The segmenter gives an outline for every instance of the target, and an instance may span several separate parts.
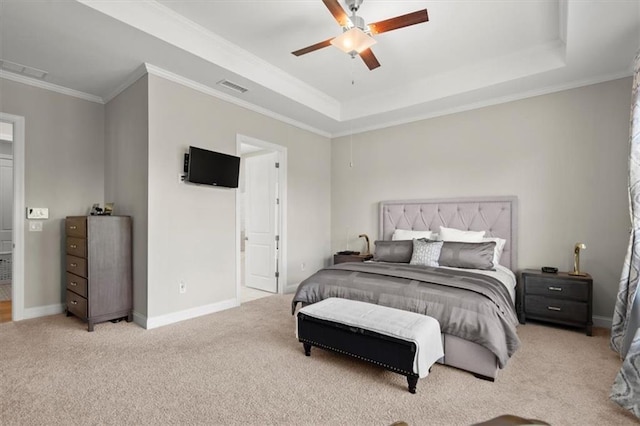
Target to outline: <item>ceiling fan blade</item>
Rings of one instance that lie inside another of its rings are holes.
[[[385,20],[370,24],[369,27],[372,34],[378,34],[428,21],[429,20],[427,10],[422,10],[399,16]]]
[[[346,26],[349,21],[349,18],[347,14],[344,10],[340,5],[337,0],[323,0],[323,2],[340,26],[342,27]]]
[[[370,48],[368,48],[359,53],[359,55],[363,60],[369,69],[370,70],[376,69],[381,65]]]
[[[333,40],[333,38],[331,38],[326,40],[307,47],[295,51],[291,53],[296,56],[300,56],[331,45],[331,40]]]

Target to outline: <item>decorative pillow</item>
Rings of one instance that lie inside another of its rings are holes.
[[[410,230],[396,229],[392,236],[392,240],[410,240],[423,238],[430,239],[432,232],[430,231],[418,231]]]
[[[375,242],[375,251],[373,260],[382,262],[407,263],[411,260],[413,249],[413,243],[411,240],[391,241],[385,241],[379,240]]]
[[[460,230],[453,228],[447,228],[441,226],[439,236],[442,241],[469,242],[473,242],[477,243],[482,242],[482,239],[487,231],[466,231]]]
[[[413,253],[409,264],[436,267],[440,266],[438,260],[441,254],[441,250],[444,243],[441,241],[429,241],[422,239],[413,239]]]
[[[492,242],[477,243],[455,242],[444,242],[443,244],[438,262],[440,266],[445,266],[463,268],[489,270],[494,270],[493,260],[496,243]]]
[[[493,261],[494,267],[499,264],[500,264],[500,260],[506,243],[506,240],[501,238],[493,237],[489,237],[491,238],[483,238],[482,242],[495,242],[496,246],[494,252],[494,256]]]

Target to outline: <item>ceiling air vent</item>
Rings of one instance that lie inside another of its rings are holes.
[[[0,69],[14,73],[21,74],[26,76],[43,80],[48,73],[42,70],[8,61],[4,60],[0,60]]]
[[[244,93],[248,91],[248,89],[241,86],[225,79],[220,81],[217,84],[225,87],[232,90],[236,91],[240,93]]]

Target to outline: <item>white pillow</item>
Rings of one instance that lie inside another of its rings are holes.
[[[506,242],[504,239],[495,237],[491,237],[489,238],[484,238],[483,237],[482,242],[495,242],[496,244],[494,251],[494,255],[493,260],[494,267],[499,264]]]
[[[392,240],[410,240],[423,238],[428,239],[431,237],[432,231],[416,231],[410,230],[396,229],[392,236]]]
[[[463,242],[471,242],[469,243],[481,242],[486,232],[487,231],[465,231],[452,228],[447,228],[440,225],[440,231],[439,236],[442,241]]]

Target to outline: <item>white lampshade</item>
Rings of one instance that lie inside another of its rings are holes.
[[[376,40],[374,39],[359,28],[355,27],[332,39],[330,43],[336,47],[347,53],[355,52],[360,53],[375,44]]]

